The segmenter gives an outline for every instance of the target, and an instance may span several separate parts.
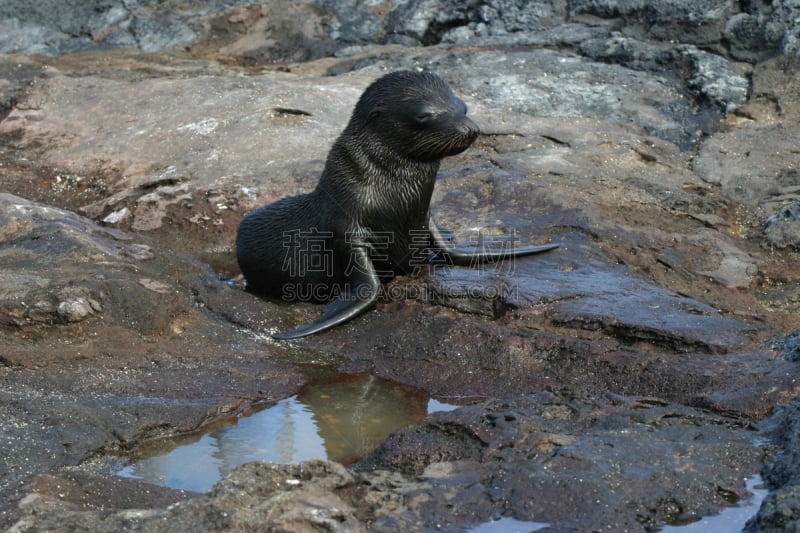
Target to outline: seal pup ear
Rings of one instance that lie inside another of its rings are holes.
[[[374,106],[369,112],[367,116],[366,123],[370,123],[380,117],[386,110],[381,106]]]

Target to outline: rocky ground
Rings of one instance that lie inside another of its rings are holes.
[[[797,444],[800,343],[800,33],[797,2],[652,2],[592,1],[368,2],[356,9],[347,2],[123,2],[98,0],[32,8],[13,0],[0,7],[0,331],[0,525],[13,531],[76,530],[461,530],[502,516],[551,524],[546,531],[645,531],[710,515],[746,495],[745,480],[761,471],[771,492],[747,531],[782,531],[800,527],[800,468]],[[268,333],[314,317],[319,307],[262,300],[225,281],[238,275],[232,249],[237,221],[255,206],[314,187],[330,144],[343,127],[360,92],[381,73],[397,68],[425,68],[443,75],[464,99],[483,133],[472,149],[442,165],[432,216],[464,243],[482,235],[513,236],[521,243],[560,242],[556,252],[483,268],[440,268],[394,281],[377,307],[341,328],[294,342],[272,342]],[[347,468],[332,462],[245,465],[203,496],[110,476],[108,462],[156,438],[193,432],[295,394],[313,366],[335,366],[342,372],[364,372],[418,387],[438,397],[477,398],[453,412],[436,413],[392,435],[373,453]]]

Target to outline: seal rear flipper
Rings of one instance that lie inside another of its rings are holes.
[[[352,319],[367,309],[374,303],[378,296],[381,285],[365,247],[355,247],[353,257],[353,271],[346,281],[347,290],[340,293],[327,304],[318,318],[311,323],[298,326],[289,330],[272,334],[273,338],[282,340],[291,339],[307,336],[328,329]]]
[[[431,236],[432,249],[442,260],[455,265],[472,265],[479,262],[497,261],[514,257],[529,255],[545,252],[560,247],[557,243],[541,245],[515,246],[509,249],[491,250],[456,247],[450,244],[451,239],[444,235],[442,231],[430,219],[429,228]],[[451,236],[451,232],[446,232]]]

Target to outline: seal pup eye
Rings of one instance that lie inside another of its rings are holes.
[[[416,114],[414,118],[417,122],[421,123],[425,123],[430,121],[434,119],[436,115],[432,112],[428,111],[424,111]]]

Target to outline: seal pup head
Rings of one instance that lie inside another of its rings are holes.
[[[348,128],[353,132],[369,133],[373,139],[379,139],[384,148],[406,159],[428,162],[434,161],[463,152],[473,143],[480,133],[478,126],[466,116],[467,108],[463,101],[455,95],[445,81],[437,75],[428,72],[396,71],[383,76],[371,84],[361,96],[353,112]]]

